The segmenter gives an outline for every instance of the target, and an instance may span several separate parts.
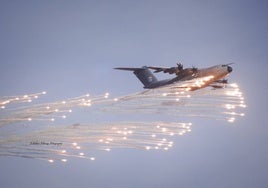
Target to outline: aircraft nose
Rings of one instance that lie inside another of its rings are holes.
[[[229,73],[232,72],[233,68],[232,70],[232,67],[228,66],[227,69]]]

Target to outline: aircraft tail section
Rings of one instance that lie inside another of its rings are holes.
[[[157,82],[157,79],[149,69],[145,66],[141,68],[114,68],[120,70],[133,71],[133,72],[139,80],[143,83],[145,89],[146,88],[150,88],[150,85],[155,82]]]

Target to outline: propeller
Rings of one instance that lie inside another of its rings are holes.
[[[192,66],[192,70],[194,75],[198,70],[199,69],[194,66]]]
[[[181,63],[177,63],[177,67],[179,71],[183,70],[183,64]]]

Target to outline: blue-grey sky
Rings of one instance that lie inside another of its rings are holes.
[[[98,160],[92,163],[84,160],[74,159],[67,163],[49,164],[44,161],[5,157],[0,157],[0,187],[143,187],[268,187],[268,168],[267,103],[268,89],[266,76],[268,68],[268,21],[268,1],[249,1],[245,0],[223,1],[101,1],[26,1],[1,0],[0,6],[0,96],[38,92],[44,90],[49,93],[45,98],[50,101],[77,96],[88,92],[98,94],[108,91],[115,96],[142,90],[142,86],[133,75],[113,70],[113,67],[123,66],[138,67],[145,65],[154,65],[173,66],[179,60],[186,66],[206,67],[217,64],[235,62],[234,70],[229,79],[239,84],[244,94],[247,107],[245,117],[241,118],[232,125],[214,120],[194,120],[193,131],[189,134],[176,139],[174,148],[167,152],[151,152],[131,150],[115,150],[98,156]]]

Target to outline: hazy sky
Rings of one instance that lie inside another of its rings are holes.
[[[234,62],[233,72],[228,80],[239,84],[244,94],[247,106],[245,117],[241,118],[232,125],[214,120],[188,120],[194,122],[191,133],[176,139],[174,148],[167,152],[151,152],[135,150],[114,150],[108,153],[100,154],[95,162],[73,159],[67,163],[50,164],[43,161],[8,157],[0,157],[0,187],[149,187],[268,187],[268,140],[267,105],[268,87],[267,83],[268,57],[268,1],[249,1],[245,0],[217,1],[116,1],[27,1],[0,0],[0,96],[39,92],[44,90],[49,93],[45,98],[50,101],[78,96],[87,92],[98,94],[108,91],[115,96],[142,90],[142,85],[133,75],[113,70],[114,67],[122,66],[139,67],[145,65],[174,66],[177,61],[183,62],[185,66],[207,67],[217,64]]]

